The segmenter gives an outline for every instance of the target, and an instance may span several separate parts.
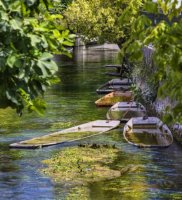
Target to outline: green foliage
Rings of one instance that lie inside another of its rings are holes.
[[[53,2],[53,6],[49,9],[51,13],[55,13],[59,14],[63,12],[69,5],[70,3],[71,5],[72,0],[53,0],[55,1],[51,1]]]
[[[80,185],[84,185],[88,184],[92,182],[101,181],[107,179],[111,179],[117,177],[119,177],[123,174],[118,170],[114,170],[110,168],[110,166],[116,157],[119,150],[109,145],[106,147],[103,145],[101,145],[96,148],[97,144],[89,145],[81,145],[81,147],[68,148],[61,151],[56,155],[52,158],[48,160],[44,160],[43,163],[48,165],[48,168],[41,170],[55,180],[55,181],[64,183],[68,181],[72,184]]]
[[[73,1],[68,7],[63,14],[65,17],[67,24],[68,28],[81,37],[86,41],[89,41],[96,40],[101,42],[106,41],[115,42],[119,40],[119,39],[123,37],[123,32],[119,23],[118,17],[120,14],[122,9],[120,0],[108,1],[110,0],[73,0]]]
[[[61,4],[62,4],[66,7],[74,0],[61,0]]]
[[[159,0],[155,3],[151,1],[147,0],[143,1],[142,0],[138,0],[139,4],[137,6],[135,1],[130,1],[127,7],[123,12],[120,18],[123,28],[127,24],[130,29],[130,33],[126,41],[122,46],[121,55],[129,55],[131,60],[137,62],[142,60],[142,49],[144,46],[152,44],[155,50],[153,57],[155,64],[157,68],[154,75],[155,79],[156,80],[161,82],[158,92],[158,96],[163,97],[169,96],[172,101],[177,102],[170,112],[170,117],[166,115],[166,119],[180,120],[182,122],[181,117],[179,117],[180,110],[182,103],[182,92],[181,88],[182,76],[182,46],[181,42],[182,38],[182,19],[178,18],[182,10],[182,5],[177,5],[179,1],[174,1],[170,0],[166,1]],[[154,18],[157,19],[161,16],[163,16],[163,19],[157,21],[156,23],[142,11],[146,11],[151,14],[152,13]],[[176,19],[179,22],[175,22]]]
[[[68,53],[64,46],[71,46],[73,41],[73,36],[60,24],[62,17],[60,14],[51,14],[49,11],[53,6],[50,0],[26,0],[22,1],[14,0],[0,0],[0,80],[1,84],[0,89],[0,107],[5,108],[9,106],[16,109],[19,114],[26,105],[29,111],[35,111],[41,114],[46,106],[41,99],[48,85],[49,86],[55,81],[56,75],[58,68],[53,59],[53,54],[68,54]]]

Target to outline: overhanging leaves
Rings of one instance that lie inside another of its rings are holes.
[[[0,1],[0,76],[0,83],[1,81],[0,90],[1,93],[0,98],[0,107],[4,108],[9,106],[16,109],[20,114],[25,106],[30,111],[35,111],[40,114],[42,114],[46,104],[41,100],[42,96],[46,90],[46,87],[56,82],[57,79],[56,74],[58,68],[56,64],[52,59],[54,53],[62,53],[66,52],[65,45],[71,45],[73,41],[73,36],[69,37],[69,31],[62,32],[65,30],[61,24],[62,15],[50,13],[48,9],[52,6],[51,0],[25,0],[23,1],[13,0],[7,1]]]

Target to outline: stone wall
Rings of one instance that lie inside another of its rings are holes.
[[[157,98],[153,103],[154,108],[157,113],[161,115],[166,110],[164,109],[168,106],[171,106],[172,102],[170,101],[169,97],[167,97],[163,99]],[[143,48],[144,61],[145,65],[150,67],[155,68],[154,64],[152,60],[152,56],[154,52],[154,48],[151,46],[147,46]]]
[[[152,104],[152,108],[150,109],[155,109],[150,113],[156,113],[156,115],[161,116],[164,114],[165,114],[165,108],[168,107],[172,107],[175,103],[171,101],[169,97],[167,97],[163,99],[157,98],[156,99]],[[152,62],[152,57],[154,50],[155,49],[151,46],[146,46],[143,50],[144,59],[144,63],[145,63],[147,68],[147,66],[151,67],[151,66],[155,68],[155,67]],[[173,135],[177,142],[178,141],[181,145],[182,143],[182,125],[178,124],[175,124],[171,126],[171,128]],[[146,87],[149,87],[145,83],[142,89],[146,89]]]

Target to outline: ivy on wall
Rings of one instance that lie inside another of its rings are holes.
[[[169,97],[174,102],[175,102],[173,106],[166,108],[166,113],[164,117],[164,120],[169,122],[176,121],[182,122],[182,89],[181,87],[182,77],[182,19],[181,18],[182,6],[178,1],[167,0],[167,1],[158,0],[155,2],[147,0],[136,0],[138,1],[131,0],[128,5],[123,11],[120,17],[121,23],[124,29],[125,26],[130,29],[130,33],[126,41],[122,46],[121,52],[122,58],[126,54],[130,56],[130,60],[134,62],[142,61],[143,57],[142,51],[143,47],[152,44],[155,50],[153,56],[154,63],[157,68],[156,72],[152,75],[155,81],[160,81],[160,86],[158,90],[158,97]],[[142,11],[150,14],[152,13],[156,18],[162,14],[164,18],[154,23],[153,19],[152,19]]]

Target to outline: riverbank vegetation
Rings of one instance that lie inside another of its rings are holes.
[[[157,97],[163,97],[161,98],[169,97],[173,103],[173,105],[169,105],[169,107],[166,107],[166,111],[164,117],[164,121],[167,121],[169,123],[176,121],[182,122],[182,117],[181,113],[182,103],[181,99],[182,97],[182,91],[180,86],[180,82],[182,81],[181,71],[181,67],[182,47],[180,42],[182,38],[182,24],[181,15],[182,7],[181,2],[177,1],[161,1],[159,0],[155,2],[147,1],[137,1],[130,1],[127,8],[123,12],[121,16],[121,24],[129,24],[132,20],[132,24],[130,24],[130,33],[126,42],[122,44],[121,53],[123,58],[126,54],[130,56],[132,62],[138,62],[142,61],[143,57],[142,50],[145,46],[152,45],[154,49],[152,57],[154,63],[152,66],[156,68],[151,69],[152,74],[148,77],[154,81],[152,82],[158,83]],[[139,6],[135,6],[137,2]]]
[[[88,0],[90,1],[84,0],[73,0],[72,2],[63,13],[64,16],[66,21],[67,27],[69,29],[75,33],[80,37],[86,42],[95,41],[101,43],[108,41],[116,43],[120,42],[119,41],[123,36],[123,31],[121,27],[121,24],[119,20],[119,15],[121,14],[122,10],[123,9],[119,6],[121,5],[119,1],[99,0]]]
[[[153,54],[153,63],[155,64],[148,67],[153,69],[149,70],[144,67],[140,70],[148,77],[148,71],[152,71],[148,79],[151,84],[154,84],[154,89],[157,95],[153,95],[153,97],[170,97],[173,105],[166,108],[165,121],[175,121],[182,122],[182,117],[181,112],[182,104],[181,100],[182,92],[180,85],[181,79],[181,64],[182,50],[181,52],[182,24],[181,15],[182,7],[181,2],[172,0],[164,1],[158,0],[154,2],[149,0],[117,0],[111,1],[79,0],[52,1],[48,0],[44,1],[38,1],[34,0],[26,1],[8,1],[0,0],[0,10],[1,24],[0,29],[1,41],[0,39],[1,47],[0,61],[1,61],[0,79],[4,84],[0,86],[1,98],[0,108],[5,108],[9,106],[16,109],[20,116],[24,107],[28,108],[29,111],[35,111],[42,114],[45,109],[46,105],[42,98],[46,88],[57,81],[55,76],[58,69],[56,64],[52,58],[54,54],[64,54],[69,55],[64,46],[71,46],[73,43],[73,35],[70,35],[67,29],[83,38],[85,41],[106,42],[115,42],[121,47],[120,56],[120,61],[127,57],[133,64],[134,68],[139,68],[138,63],[141,63],[143,58],[142,51],[144,47],[152,44],[155,50]]]
[[[72,45],[73,35],[70,35],[68,30],[63,27],[61,23],[62,15],[59,13],[54,13],[50,12],[54,5],[51,0],[41,1],[31,0],[27,1],[9,0],[10,1],[0,0],[0,20],[1,18],[0,27],[0,79],[1,83],[0,90],[0,108],[5,108],[10,107],[15,108],[21,116],[24,106],[30,111],[35,111],[40,114],[44,112],[46,105],[42,97],[48,86],[58,81],[56,77],[56,73],[58,70],[57,64],[52,59],[54,54],[64,54],[69,55],[65,47]]]
[[[155,93],[152,97],[152,101],[157,97],[169,97],[173,103],[173,106],[166,107],[166,110],[164,120],[169,122],[176,121],[182,122],[182,117],[181,112],[182,104],[181,100],[182,96],[182,91],[179,83],[182,81],[181,70],[181,61],[182,53],[181,49],[182,29],[182,23],[181,16],[182,6],[180,1],[171,1],[173,0],[164,1],[158,0],[154,2],[149,0],[133,0],[129,1],[125,0],[116,0],[109,3],[101,0],[94,4],[95,0],[83,1],[73,0],[72,4],[70,4],[64,14],[68,23],[68,27],[77,34],[82,36],[91,40],[94,39],[98,41],[112,42],[116,41],[121,48],[120,55],[121,62],[127,56],[133,64],[134,68],[140,68],[138,63],[142,63],[143,57],[142,50],[145,46],[152,45],[155,50],[153,54],[153,65],[141,67],[139,74],[141,71],[147,77],[146,81],[149,81],[153,87]],[[73,15],[68,14],[73,12]],[[149,67],[153,69],[148,69]]]

